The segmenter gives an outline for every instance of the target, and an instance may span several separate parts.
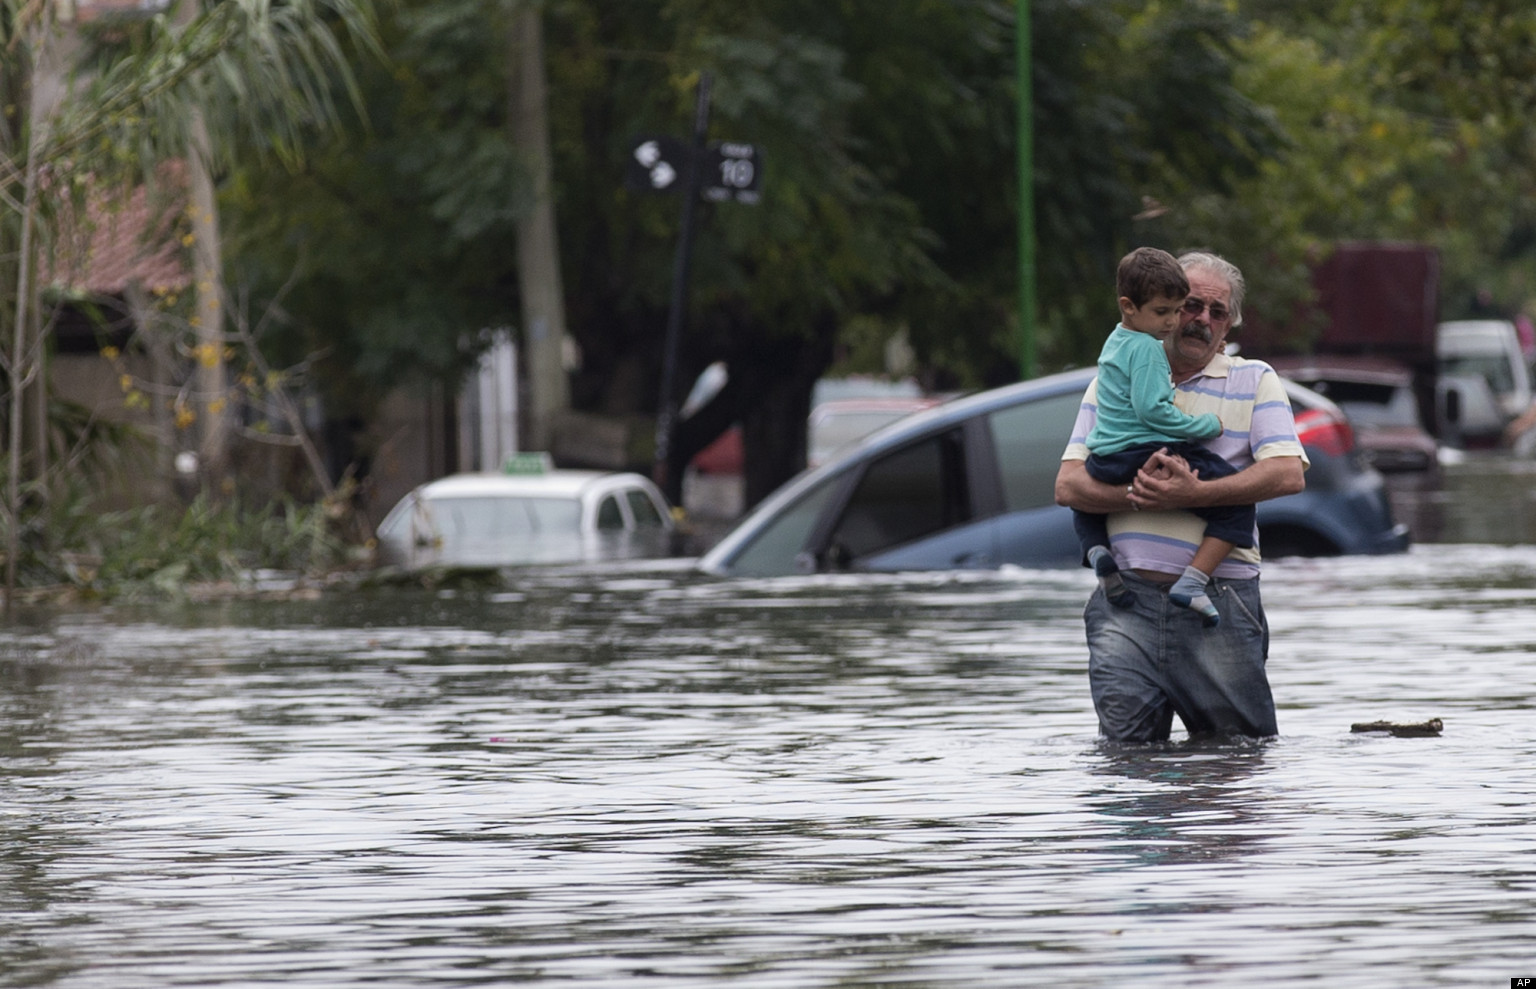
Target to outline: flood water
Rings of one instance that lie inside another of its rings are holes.
[[[535,573],[494,591],[347,593],[318,600],[32,612],[0,637],[0,985],[65,987],[494,985],[823,987],[1084,986],[1491,986],[1536,973],[1536,545],[1421,542],[1408,556],[1272,562],[1264,575],[1281,735],[1265,743],[1189,743],[1115,749],[1096,740],[1080,614],[1091,578],[1077,571],[719,581],[677,563]],[[1351,733],[1354,721],[1443,719],[1435,739]]]

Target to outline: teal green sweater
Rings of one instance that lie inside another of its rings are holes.
[[[1208,439],[1220,435],[1222,429],[1219,419],[1211,412],[1194,417],[1175,407],[1171,371],[1162,342],[1150,334],[1129,330],[1118,324],[1105,342],[1098,361],[1097,420],[1086,441],[1091,453],[1110,454],[1138,444]]]

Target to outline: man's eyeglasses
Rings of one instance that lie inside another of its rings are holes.
[[[1182,313],[1192,317],[1198,317],[1208,309],[1211,323],[1222,323],[1227,321],[1231,315],[1228,309],[1218,303],[1207,304],[1204,300],[1188,297],[1181,306]]]

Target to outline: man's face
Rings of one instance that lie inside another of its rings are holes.
[[[1182,319],[1180,306],[1184,300],[1182,296],[1157,295],[1138,308],[1127,297],[1119,298],[1122,325],[1131,330],[1151,335],[1160,340],[1165,340],[1179,328]]]
[[[1179,329],[1167,339],[1167,347],[1170,364],[1177,370],[1193,371],[1202,368],[1224,347],[1231,324],[1230,287],[1224,279],[1206,271],[1190,271],[1186,274],[1191,287],[1180,314]]]

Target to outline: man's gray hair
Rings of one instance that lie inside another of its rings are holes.
[[[1245,282],[1240,269],[1220,256],[1209,252],[1191,251],[1178,256],[1178,262],[1187,274],[1193,271],[1203,271],[1220,278],[1228,284],[1230,289],[1231,326],[1234,330],[1242,324],[1242,305],[1245,294]]]

